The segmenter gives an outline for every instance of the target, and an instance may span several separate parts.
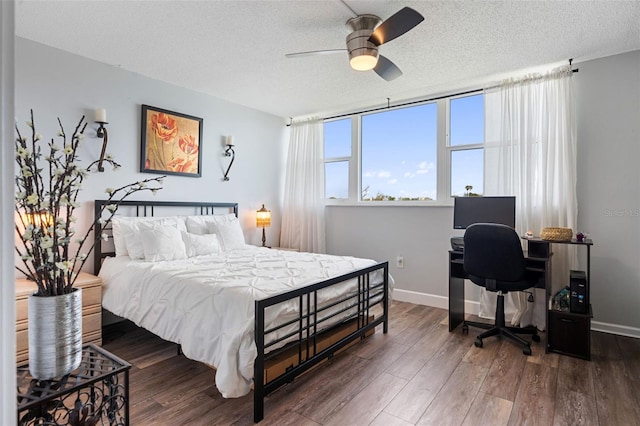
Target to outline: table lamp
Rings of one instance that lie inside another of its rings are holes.
[[[257,210],[256,215],[256,224],[257,228],[262,227],[262,246],[266,248],[266,242],[265,227],[269,227],[271,223],[271,212],[265,208],[264,203],[261,209]]]

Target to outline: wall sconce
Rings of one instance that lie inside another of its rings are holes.
[[[271,221],[271,215],[270,210],[267,210],[263,204],[261,209],[257,210],[256,215],[256,224],[257,228],[262,227],[262,246],[266,248],[266,242],[265,227],[270,227]]]
[[[103,141],[100,158],[98,164],[98,172],[104,172],[103,162],[105,157],[106,149],[108,141],[108,133],[105,125],[109,123],[106,120],[106,110],[102,108],[95,110],[95,122],[100,126],[97,130],[97,137],[103,139]]]
[[[224,181],[229,181],[229,179],[228,174],[233,163],[235,158],[235,152],[233,148],[234,146],[233,140],[233,136],[226,136],[225,140],[225,144],[226,148],[224,154],[225,157],[231,157],[231,160],[224,175]]]

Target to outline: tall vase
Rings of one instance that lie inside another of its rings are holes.
[[[77,288],[70,293],[58,296],[42,297],[31,295],[28,300],[29,369],[32,376],[40,380],[47,380],[63,376],[70,373],[80,365],[82,356],[82,289]]]

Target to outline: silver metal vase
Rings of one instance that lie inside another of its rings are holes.
[[[29,296],[28,301],[29,371],[33,377],[40,380],[47,380],[63,376],[69,373],[80,366],[82,355],[82,289],[77,288],[71,293],[58,296],[47,297]]]

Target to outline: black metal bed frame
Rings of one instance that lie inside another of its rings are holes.
[[[257,349],[257,357],[254,364],[254,422],[260,422],[264,416],[264,400],[265,396],[326,359],[330,359],[338,351],[350,343],[362,338],[382,323],[384,333],[388,332],[388,262],[382,262],[375,265],[307,286],[264,299],[255,301],[255,341]],[[119,203],[120,206],[131,206],[136,208],[136,216],[154,216],[154,207],[169,207],[196,208],[196,214],[205,215],[214,214],[214,209],[226,209],[238,215],[238,203],[226,203],[151,201],[135,201],[127,200]],[[299,307],[297,318],[266,328],[265,317],[267,309],[275,305],[291,301],[296,299]],[[318,347],[318,337],[330,328],[325,326],[329,320],[338,316],[342,317],[341,324],[352,320],[354,330],[344,337],[326,347]],[[272,380],[265,382],[265,364],[293,348],[297,353],[297,362],[287,368],[285,372]],[[347,291],[346,295],[328,305],[318,305],[318,293],[330,286],[337,285],[353,279],[353,291]],[[107,252],[102,250],[102,240],[98,239],[95,246],[94,261],[94,270],[97,275],[104,258],[115,254],[111,251]],[[96,225],[95,230],[97,236],[105,230],[97,220],[108,200],[96,200],[94,206]],[[287,332],[282,336],[270,339],[265,338],[293,325],[296,330]],[[371,275],[378,271],[382,272],[381,282],[371,283]],[[382,307],[382,314],[373,318],[371,311],[374,306]],[[295,342],[282,345],[285,341],[293,338]],[[268,350],[275,346],[281,346],[276,349]]]

